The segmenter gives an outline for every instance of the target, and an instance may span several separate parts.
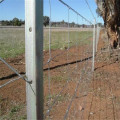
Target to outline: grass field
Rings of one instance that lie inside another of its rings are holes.
[[[0,55],[2,58],[15,57],[18,55],[23,54],[25,50],[25,45],[24,40],[25,42],[25,36],[24,29],[18,28],[1,28],[0,31]]]
[[[24,53],[25,51],[25,29],[23,28],[1,28],[0,31],[0,56],[3,58],[11,58],[16,57],[16,56]],[[67,48],[68,44],[68,31],[64,29],[62,30],[57,30],[53,29],[55,30],[51,31],[51,49],[62,49]],[[72,29],[69,34],[70,34],[70,46],[76,45],[75,44],[77,39],[77,43],[80,44],[82,43],[82,45],[85,44],[89,44],[90,41],[88,40],[91,36],[92,38],[92,31],[75,31]],[[50,31],[46,30],[44,32],[44,50],[48,50],[49,48],[49,32]]]

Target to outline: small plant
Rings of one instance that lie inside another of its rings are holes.
[[[53,76],[51,80],[54,82],[66,82],[68,80],[67,77],[68,76],[61,75],[57,76],[59,75],[55,76]]]
[[[48,96],[46,98],[48,102],[50,99],[51,103],[55,100],[54,99],[58,98],[57,99],[57,102],[62,102],[67,100],[68,99],[68,95],[61,95],[57,96],[57,94],[52,94],[54,95]]]
[[[10,114],[10,116],[12,116],[16,113],[20,111],[21,107],[19,106],[15,106],[11,109]]]
[[[27,120],[27,115],[23,115],[25,116],[21,116],[20,120]]]

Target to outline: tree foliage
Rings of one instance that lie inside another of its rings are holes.
[[[49,25],[50,19],[48,16],[44,16],[44,23],[43,23],[45,27],[48,25]]]
[[[11,21],[13,22],[13,26],[21,26],[22,25],[21,21],[17,18],[15,18]]]
[[[102,14],[99,8],[97,6],[96,12],[99,17],[102,17]]]
[[[12,20],[7,21],[9,20],[2,20],[1,23],[2,26],[19,26],[24,25],[25,22],[21,20],[17,19],[19,18],[15,18]]]

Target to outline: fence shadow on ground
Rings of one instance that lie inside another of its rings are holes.
[[[62,64],[51,67],[50,66],[50,70],[51,70],[61,67],[65,66],[69,64],[69,65],[76,64],[76,61],[72,61],[72,62]],[[14,77],[18,76],[18,75],[14,73],[15,74],[13,74],[3,77],[0,78],[0,81],[6,80]],[[78,63],[83,62],[89,60],[93,58],[92,56],[79,60],[77,60]],[[24,75],[26,73],[24,72],[20,72],[21,75]],[[47,68],[46,68],[42,70],[44,70],[45,71],[49,69]]]

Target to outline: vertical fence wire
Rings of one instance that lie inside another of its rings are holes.
[[[86,71],[85,70],[85,75],[87,75],[87,78],[86,78],[84,86],[85,90],[85,95],[88,95],[89,91],[87,88],[89,88],[90,84],[89,83],[92,78],[92,73],[91,68],[88,67]],[[92,42],[90,42],[90,46],[89,44],[88,49],[86,53],[86,57],[89,57],[91,55],[92,49],[91,44],[92,46]],[[86,108],[87,102],[87,97],[84,98],[86,99],[84,99],[82,107],[85,108]],[[84,113],[86,109],[83,111],[82,110],[81,119],[82,120],[83,120],[85,116],[84,117]],[[91,60],[86,61],[87,63],[85,64],[89,64],[88,65],[92,63]],[[90,54],[89,52],[90,49]],[[90,41],[91,41],[91,40],[90,39]]]
[[[75,41],[76,39],[75,44],[75,48],[76,46],[75,50],[76,54],[75,53],[76,59],[76,71],[75,69],[76,80],[75,81],[79,80],[78,79],[78,72],[79,74],[78,65],[78,15],[77,13],[76,20],[76,25],[77,23],[76,28],[76,30]],[[75,119],[76,116],[75,115],[77,111],[77,105],[75,101],[74,104],[74,109],[73,118]]]
[[[78,71],[78,31],[77,29],[76,31],[76,68]],[[78,13],[77,15],[77,20],[76,18],[77,28],[78,30]]]
[[[68,77],[68,81],[70,78],[69,65],[69,55],[70,43],[70,27],[69,23],[70,19],[70,9],[68,7],[68,37],[67,46],[68,44],[67,49],[67,65]]]
[[[95,21],[94,23],[93,36],[93,57],[92,68],[93,73],[94,71],[95,59]]]
[[[50,107],[51,101],[51,76],[50,67],[51,53],[51,21],[52,23],[51,18],[51,0],[49,0],[49,14],[50,18],[49,25],[49,53],[48,66],[48,109]],[[49,109],[48,112],[48,119],[50,119]]]

